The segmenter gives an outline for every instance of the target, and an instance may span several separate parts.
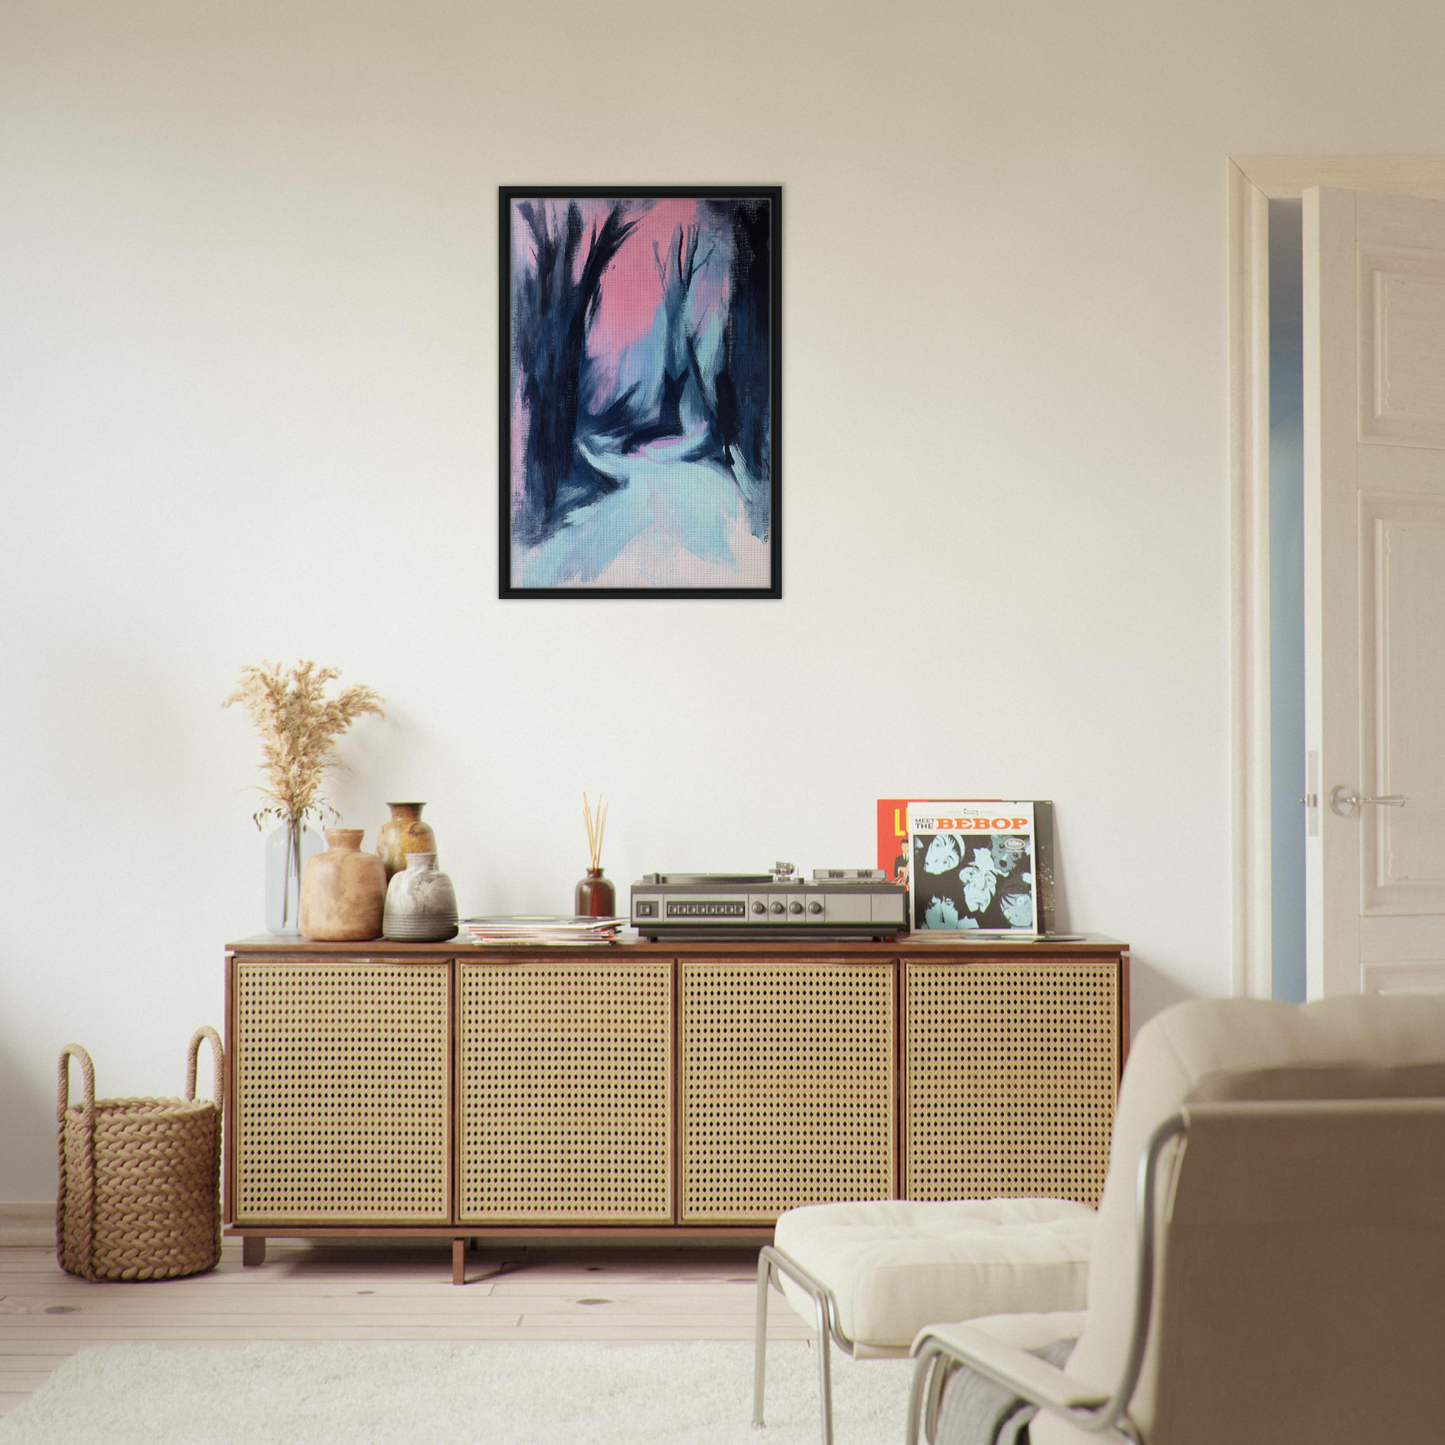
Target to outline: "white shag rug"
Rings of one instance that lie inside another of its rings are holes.
[[[769,1445],[818,1445],[821,1431],[817,1358],[811,1347],[792,1341],[769,1346],[765,1431],[751,1430],[752,1346],[726,1343],[623,1345],[570,1342],[527,1344],[257,1344],[233,1348],[132,1345],[85,1349],[66,1362],[27,1401],[0,1419],[0,1445],[344,1445]],[[835,1445],[895,1445],[903,1439],[911,1361],[855,1361],[833,1351]]]

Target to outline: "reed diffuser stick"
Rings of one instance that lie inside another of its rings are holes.
[[[584,822],[588,838],[591,867],[596,870],[601,869],[601,857],[607,814],[607,806],[599,792],[598,804],[595,813],[586,792],[584,790]]]

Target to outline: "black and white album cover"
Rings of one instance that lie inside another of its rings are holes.
[[[914,929],[1033,933],[1044,931],[1040,918],[1033,802],[1008,801],[981,803],[913,803],[909,804],[910,884]]]

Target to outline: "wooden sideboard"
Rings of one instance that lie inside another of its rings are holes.
[[[262,935],[227,947],[227,1068],[224,1199],[228,1233],[242,1236],[246,1263],[263,1262],[266,1236],[427,1235],[450,1237],[458,1280],[467,1238],[767,1239],[778,1212],[827,1200],[1048,1195],[1097,1202],[1105,1177],[1117,1086],[1128,1040],[1128,948],[1105,938],[1043,944],[891,942],[632,943],[576,948],[496,948],[461,944],[320,944]]]

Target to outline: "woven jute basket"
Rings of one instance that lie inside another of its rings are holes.
[[[219,1261],[221,1245],[219,1174],[225,1081],[222,1043],[214,1028],[201,1027],[190,1041],[185,1096],[96,1099],[92,1059],[80,1044],[67,1044],[60,1053],[58,1098],[59,1188],[57,1207],[57,1259],[63,1270],[93,1280],[151,1280],[192,1274],[212,1268]],[[211,1041],[215,1069],[214,1100],[195,1098],[198,1052],[202,1039]],[[84,1086],[83,1102],[69,1102],[69,1059],[80,1060]]]

